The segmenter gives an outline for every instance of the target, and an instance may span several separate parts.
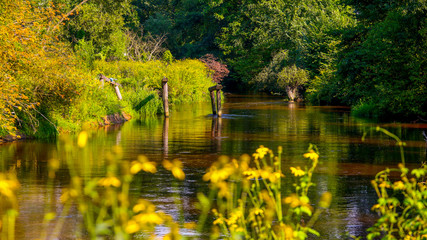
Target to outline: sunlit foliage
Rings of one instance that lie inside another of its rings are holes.
[[[86,75],[76,68],[78,63],[65,45],[59,41],[56,36],[59,27],[58,23],[62,17],[55,9],[54,5],[50,3],[43,6],[33,6],[31,1],[2,1],[0,20],[0,54],[1,58],[0,71],[1,82],[0,86],[2,93],[0,99],[2,112],[0,117],[1,127],[7,133],[13,133],[18,125],[22,128],[29,128],[33,132],[37,131],[40,119],[49,119],[46,115],[47,109],[56,107],[69,105],[79,93],[79,87]]]

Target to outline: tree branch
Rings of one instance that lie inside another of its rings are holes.
[[[53,30],[57,27],[69,16],[75,11],[82,5],[88,1],[89,0],[83,0],[82,2],[77,5],[70,11],[61,18],[61,20],[51,29]],[[48,33],[50,30],[49,28]]]

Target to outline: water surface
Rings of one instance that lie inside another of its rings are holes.
[[[206,184],[200,179],[206,169],[221,155],[227,155],[236,158],[245,153],[252,154],[261,144],[275,151],[278,146],[282,146],[284,154],[283,160],[284,170],[288,175],[290,166],[302,165],[306,162],[302,156],[307,150],[310,143],[315,144],[320,151],[320,164],[314,177],[316,184],[311,193],[314,203],[324,191],[330,191],[334,196],[331,208],[321,216],[315,227],[321,234],[321,239],[346,239],[348,235],[362,236],[366,234],[366,229],[376,220],[376,215],[369,210],[376,201],[375,193],[369,182],[376,173],[388,167],[393,167],[400,162],[399,150],[392,139],[369,129],[379,125],[350,116],[349,109],[344,107],[318,107],[286,102],[281,99],[264,96],[236,95],[228,95],[223,106],[223,117],[212,117],[209,103],[176,106],[176,111],[172,111],[169,119],[159,118],[141,121],[133,120],[122,125],[110,126],[90,131],[88,146],[82,150],[78,150],[72,155],[84,176],[102,176],[105,172],[105,157],[116,144],[123,149],[122,160],[135,160],[139,154],[143,154],[153,161],[160,162],[164,159],[180,159],[184,164],[184,168],[187,178],[175,188],[169,173],[161,170],[154,175],[138,175],[132,190],[133,195],[150,200],[157,204],[158,208],[178,218],[180,214],[179,208],[174,204],[174,192],[182,197],[185,221],[197,221],[196,192],[206,190]],[[69,182],[68,170],[63,159],[64,146],[60,139],[16,142],[0,146],[0,171],[15,168],[22,186],[19,192],[20,214],[18,218],[16,239],[35,239],[39,237],[44,213],[47,210],[61,212],[59,197]],[[405,150],[406,161],[412,166],[418,166],[422,160],[426,160],[425,145],[421,132],[427,128],[427,124],[379,124],[407,143]],[[61,159],[61,167],[54,182],[53,195],[58,203],[48,207],[44,206],[47,196],[47,161],[52,158]],[[75,208],[65,217],[66,225],[56,236],[61,239],[75,239],[76,229],[82,229],[81,220]],[[367,134],[365,141],[361,141],[363,133]],[[184,232],[187,236],[194,233]],[[164,230],[159,229],[159,235]]]

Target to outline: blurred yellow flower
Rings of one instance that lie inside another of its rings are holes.
[[[156,163],[154,162],[150,162],[146,156],[140,155],[139,157],[138,155],[138,160],[131,163],[131,167],[130,170],[131,174],[135,174],[142,170],[146,172],[152,173],[156,173],[157,169],[156,168]]]
[[[6,174],[0,173],[0,194],[6,197],[7,198],[14,198],[15,195],[14,192],[16,190],[20,187],[20,185],[17,179],[15,179],[15,176],[8,175]]]
[[[270,152],[270,149],[267,148],[262,145],[261,145],[252,156],[257,160],[257,159],[261,159],[264,158],[265,155]]]
[[[116,187],[120,187],[121,183],[119,179],[118,178],[113,176],[114,177],[110,177],[102,178],[98,181],[98,185],[100,186],[107,187],[113,186]]]
[[[300,200],[296,194],[291,194],[291,195],[283,199],[283,202],[286,204],[290,205],[291,208],[295,208],[301,205],[301,201]]]
[[[133,217],[133,221],[134,220],[141,225],[158,225],[163,224],[164,220],[163,219],[159,214],[154,212],[149,212],[151,213],[142,213],[137,215]]]
[[[395,181],[393,185],[394,189],[404,190],[406,188],[404,183],[401,181],[397,181],[396,183]]]
[[[242,174],[248,177],[246,178],[250,180],[252,179],[256,179],[260,177],[259,172],[256,170],[251,169],[247,171],[242,172],[244,173]]]
[[[205,181],[209,181],[209,180],[213,183],[215,183],[228,179],[229,176],[234,173],[235,169],[232,164],[225,164],[223,168],[219,168],[215,165],[213,165],[209,168],[207,173],[203,176],[203,180]]]
[[[299,177],[297,176],[301,176],[305,175],[305,171],[301,170],[299,166],[296,167],[298,168],[290,167],[291,172],[293,175]]]
[[[310,152],[304,154],[303,156],[306,158],[310,158],[311,160],[316,161],[318,160],[319,156],[317,153],[312,150],[308,151]]]
[[[177,159],[175,159],[171,162],[167,160],[165,160],[163,161],[163,165],[167,170],[171,171],[174,177],[179,180],[184,180],[185,178],[185,174],[182,169],[183,165],[182,162]]]
[[[77,143],[80,148],[86,147],[85,146],[87,142],[88,136],[88,135],[86,131],[81,131],[83,132],[80,132],[78,136],[78,140]]]
[[[294,232],[292,227],[288,225],[282,223],[281,222],[280,227],[282,230],[285,236],[285,240],[292,240],[294,239],[293,232]]]
[[[128,234],[132,234],[139,231],[140,230],[140,226],[139,225],[136,221],[132,220],[130,220],[126,225],[125,230]]]

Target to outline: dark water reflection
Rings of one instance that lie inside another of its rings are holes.
[[[206,184],[200,179],[207,167],[221,155],[237,157],[244,153],[252,153],[260,145],[264,145],[274,150],[279,146],[283,146],[285,171],[291,166],[304,164],[303,154],[310,143],[316,144],[321,154],[319,167],[315,179],[316,185],[311,193],[315,203],[324,191],[331,191],[334,197],[331,208],[319,220],[315,228],[321,232],[321,239],[347,239],[346,235],[363,236],[367,227],[375,221],[375,215],[369,210],[376,200],[370,181],[376,173],[388,166],[394,166],[400,161],[399,150],[391,139],[375,132],[368,132],[369,128],[377,125],[350,116],[348,107],[316,107],[287,103],[278,98],[254,96],[228,96],[225,101],[222,119],[212,117],[209,103],[180,106],[178,111],[171,113],[168,121],[161,118],[142,121],[132,121],[123,125],[111,126],[92,131],[87,148],[77,151],[73,155],[82,174],[86,176],[102,176],[105,171],[105,157],[114,145],[123,147],[123,160],[134,160],[139,154],[145,154],[150,160],[160,162],[164,159],[179,159],[183,161],[187,179],[174,188],[169,172],[161,171],[153,175],[138,175],[131,190],[134,195],[148,199],[157,204],[158,208],[178,218],[180,214],[179,208],[174,204],[173,193],[181,194],[185,221],[197,221],[197,212],[194,207],[196,202],[196,192],[205,190]],[[47,191],[51,191],[58,203],[63,188],[69,184],[69,177],[63,157],[64,145],[59,141],[30,141],[13,143],[0,146],[0,170],[7,170],[15,166],[22,187],[19,194],[20,210],[17,226],[17,239],[34,239],[39,237],[45,210],[61,212],[61,204],[45,207]],[[407,142],[406,153],[406,161],[416,167],[425,158],[425,143],[422,138],[421,132],[427,125],[417,124],[383,124],[385,128],[397,135]],[[76,210],[72,209],[66,220],[65,228],[56,236],[61,239],[75,239],[76,229],[81,229],[81,222]],[[47,161],[52,158],[60,159],[62,163],[52,191],[46,188],[47,176]],[[362,142],[361,137],[367,131],[367,139]],[[191,231],[184,234],[192,235]]]

